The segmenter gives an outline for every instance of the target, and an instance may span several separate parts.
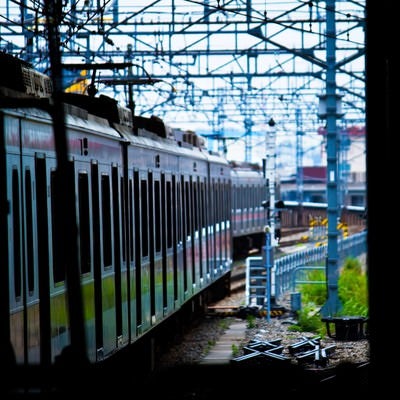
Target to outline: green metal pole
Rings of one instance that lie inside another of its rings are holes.
[[[341,305],[338,295],[338,277],[339,273],[338,258],[338,232],[337,228],[338,218],[338,193],[337,189],[338,169],[338,136],[337,119],[338,115],[337,102],[339,97],[336,93],[336,84],[335,65],[336,61],[335,52],[336,40],[335,17],[335,0],[326,0],[326,13],[327,27],[326,31],[327,41],[327,60],[326,83],[326,108],[327,130],[327,200],[328,204],[327,208],[328,226],[328,251],[326,263],[327,289],[327,300],[322,308],[321,312],[323,316],[330,316],[334,315],[341,309]]]

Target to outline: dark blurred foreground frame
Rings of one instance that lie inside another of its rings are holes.
[[[40,399],[69,399],[79,396],[120,399],[125,398],[140,398],[145,394],[153,398],[161,398],[165,400],[219,400],[227,398],[243,399],[254,398],[264,398],[272,395],[281,395],[284,399],[288,395],[301,395],[346,398],[362,398],[370,394],[369,379],[370,367],[346,362],[334,368],[308,370],[294,364],[256,364],[236,365],[232,364],[222,365],[186,365],[159,370],[150,375],[144,375],[139,367],[133,368],[131,363],[105,366],[85,366],[80,368],[75,362],[71,368],[47,369],[43,368],[24,370],[24,373],[29,372],[26,382],[32,387],[29,393],[9,391],[10,398],[15,399],[35,398],[34,386],[40,387]]]
[[[396,359],[391,348],[390,341],[395,340],[393,323],[398,313],[398,280],[393,276],[398,269],[399,247],[397,235],[391,231],[390,227],[399,228],[398,202],[389,202],[397,198],[392,189],[397,186],[399,167],[399,148],[395,145],[394,134],[398,136],[399,112],[398,104],[400,71],[396,48],[399,36],[398,23],[398,14],[395,9],[396,2],[389,0],[367,0],[366,47],[366,98],[367,104],[366,113],[367,139],[367,194],[368,256],[369,306],[370,315],[369,324],[371,358],[370,387],[383,393],[399,392],[399,383],[394,376],[392,364]]]
[[[258,395],[265,396],[271,393],[291,394],[334,395],[342,396],[370,394],[369,390],[377,389],[381,395],[399,392],[399,383],[394,376],[393,362],[397,363],[396,348],[398,329],[393,326],[399,311],[398,279],[394,277],[399,267],[398,238],[390,229],[399,227],[397,213],[399,206],[394,200],[399,168],[398,163],[400,152],[394,137],[398,132],[400,110],[398,106],[400,69],[397,55],[399,31],[398,13],[395,9],[396,2],[389,0],[367,0],[366,47],[367,182],[368,266],[369,295],[370,299],[369,334],[371,353],[371,363],[367,367],[347,363],[337,367],[333,374],[325,376],[315,370],[313,375],[296,366],[191,366],[179,367],[157,372],[150,377],[141,376],[140,371],[129,363],[122,363],[116,367],[64,365],[49,369],[42,368],[12,369],[2,373],[3,383],[2,388],[12,388],[22,374],[28,383],[33,381],[33,386],[49,385],[46,397],[43,392],[39,398],[69,398],[73,395],[84,394],[112,394],[115,399],[126,393],[129,397],[158,394],[163,395],[162,399],[207,399]],[[11,391],[7,393],[13,398],[25,398],[24,394]]]

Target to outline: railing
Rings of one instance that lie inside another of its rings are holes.
[[[327,255],[327,245],[323,243],[320,247],[303,250],[293,254],[291,254],[275,260],[273,270],[275,285],[275,296],[277,300],[284,294],[295,289],[296,275],[299,267],[310,266],[322,261],[325,263]],[[338,239],[339,264],[342,265],[347,257],[358,257],[367,252],[367,232],[363,230],[363,232],[352,235],[344,239]]]

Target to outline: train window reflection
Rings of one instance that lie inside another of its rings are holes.
[[[80,242],[79,244],[81,273],[84,274],[90,272],[91,266],[91,260],[90,245],[91,241],[90,232],[90,220],[89,199],[88,176],[86,173],[79,173],[78,185],[79,185],[78,199],[79,205],[79,215],[80,237],[79,235]]]
[[[111,220],[111,216],[110,212],[111,210],[110,187],[110,179],[108,175],[102,175],[101,180],[102,202],[102,220],[103,224],[102,228],[103,240],[103,256],[104,268],[111,267],[112,263],[112,249]]]
[[[20,206],[19,175],[17,169],[13,169],[12,174],[12,199],[13,215],[13,245],[14,267],[14,283],[15,297],[17,298],[21,296],[22,285],[21,276],[21,266],[20,239],[21,231],[20,210]]]

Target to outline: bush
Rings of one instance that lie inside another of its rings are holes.
[[[359,259],[355,258],[347,258],[340,272],[338,280],[338,297],[343,307],[337,315],[358,316],[367,317],[368,313],[368,292],[367,277],[365,272]],[[297,312],[298,322],[290,328],[291,330],[311,332],[316,332],[322,336],[327,333],[325,325],[321,322],[320,309],[326,301],[326,284],[302,284],[300,290],[302,297],[302,309]],[[311,281],[325,281],[325,271],[316,270],[307,272],[307,279]]]
[[[353,258],[348,258],[345,263],[341,271],[338,281],[338,295],[343,307],[339,314],[341,315],[356,316],[361,316],[366,317],[368,314],[368,290],[367,277],[362,268],[361,262],[357,259]]]
[[[297,324],[292,325],[288,329],[292,331],[309,332],[315,332],[323,336],[325,335],[326,331],[325,325],[322,323],[321,318],[319,312],[320,308],[314,302],[309,302],[297,312]]]
[[[322,283],[311,283],[309,284],[302,284],[300,287],[300,291],[302,294],[302,300],[305,304],[310,303],[314,303],[317,305],[321,305],[325,302],[327,294],[326,285]],[[311,270],[306,273],[306,280],[313,282],[325,282],[325,271],[319,270]]]

